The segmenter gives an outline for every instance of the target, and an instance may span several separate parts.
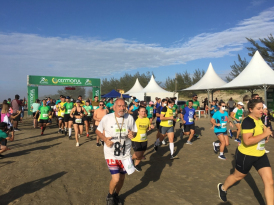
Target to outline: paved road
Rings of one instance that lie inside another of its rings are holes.
[[[5,158],[0,159],[1,177],[0,204],[38,204],[57,205],[61,204],[98,205],[105,204],[105,198],[107,194],[110,177],[103,155],[103,147],[96,147],[94,133],[90,139],[83,136],[80,140],[80,147],[75,147],[75,141],[57,133],[57,127],[52,125],[50,129],[47,128],[44,136],[40,136],[40,129],[32,129],[31,120],[26,120],[19,126],[22,131],[16,132],[15,141],[9,143],[11,150],[5,153]],[[203,135],[191,145],[185,144],[187,137],[182,140],[178,138],[175,144],[176,153],[181,158],[173,161],[169,160],[169,149],[168,145],[161,146],[158,152],[153,151],[153,142],[155,141],[156,131],[150,133],[146,160],[141,162],[143,172],[136,172],[132,175],[126,177],[125,184],[121,192],[121,197],[125,199],[125,205],[180,204],[189,205],[206,204],[210,205],[225,204],[242,205],[247,203],[251,205],[264,204],[263,187],[263,182],[253,167],[247,177],[228,191],[229,203],[222,203],[217,195],[217,183],[222,182],[233,171],[234,161],[234,155],[237,143],[230,139],[230,145],[226,153],[227,161],[218,159],[212,148],[212,142],[217,139],[210,127],[209,119],[200,119],[196,124],[198,132]],[[274,151],[273,138],[266,146],[269,151],[270,164],[274,164],[273,155]]]

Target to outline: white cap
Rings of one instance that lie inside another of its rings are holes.
[[[245,105],[241,102],[236,103],[242,106],[243,106]]]

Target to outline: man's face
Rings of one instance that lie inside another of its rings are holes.
[[[95,97],[94,100],[97,101],[98,101],[98,97]]]
[[[110,103],[113,104],[113,99],[112,100],[111,98]]]
[[[65,98],[61,98],[61,101],[64,102],[65,102]]]
[[[69,102],[70,100],[71,99],[66,99],[66,102]]]
[[[123,116],[124,116],[126,110],[126,106],[124,101],[122,100],[117,100],[114,107],[114,110],[116,114],[122,117]]]
[[[255,95],[253,99],[259,99],[259,95],[256,95],[256,97]]]
[[[82,97],[78,97],[79,100],[82,101]]]
[[[193,99],[195,101],[197,101],[198,97],[196,96],[194,96]]]

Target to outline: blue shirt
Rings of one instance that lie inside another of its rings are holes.
[[[227,132],[228,115],[228,114],[225,110],[224,113],[219,112],[221,111],[216,111],[218,112],[215,112],[212,118],[215,119],[216,123],[222,125],[220,126],[216,126],[214,127],[214,131],[215,133],[222,132]]]
[[[184,124],[189,125],[195,124],[194,123],[194,121],[195,109],[193,108],[186,107],[182,110],[182,114],[184,115],[183,119],[187,122]]]
[[[159,106],[160,108],[161,104],[160,103],[156,103],[155,107],[156,107],[156,109],[154,109],[153,113],[156,114],[156,111]]]
[[[217,107],[219,106],[215,105],[210,108],[214,107],[214,109],[209,112],[212,114],[213,114],[220,109]],[[216,111],[215,112],[215,110],[216,110]]]
[[[159,106],[156,111],[156,113],[161,114],[161,110],[165,107]],[[157,117],[156,122],[161,122],[160,117]]]

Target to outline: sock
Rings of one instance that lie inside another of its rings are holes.
[[[67,131],[67,127],[65,127],[64,130]]]
[[[69,136],[71,136],[72,128],[68,128],[69,132]]]
[[[159,146],[160,142],[159,138],[157,139],[155,144],[157,145],[155,146]]]
[[[223,152],[220,152],[220,155],[223,155]]]
[[[220,146],[220,144],[219,143],[215,143],[215,146]]]
[[[46,128],[47,127],[43,127],[42,132],[44,132]]]
[[[61,128],[59,128],[59,131],[61,131]]]
[[[173,155],[174,149],[174,143],[169,143],[169,144],[171,155]]]

